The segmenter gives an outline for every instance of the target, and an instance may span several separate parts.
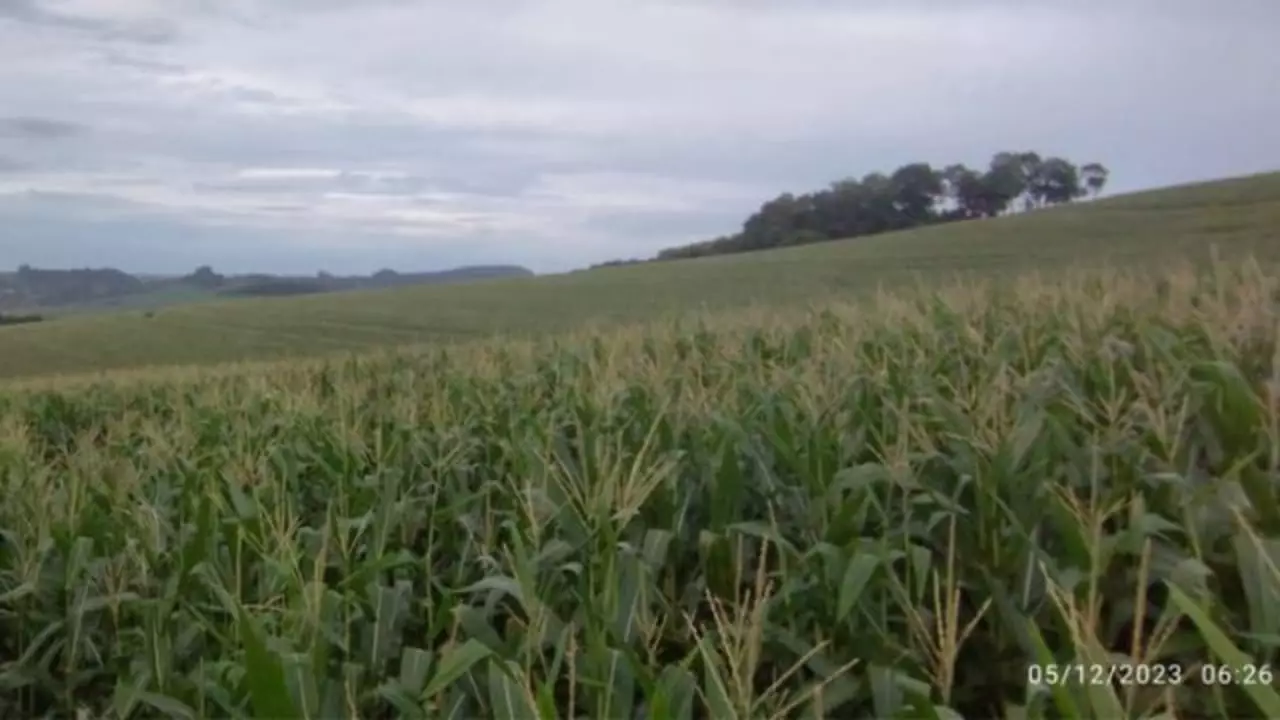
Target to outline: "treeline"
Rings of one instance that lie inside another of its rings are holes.
[[[41,307],[91,302],[103,298],[120,296],[141,291],[145,285],[139,279],[121,271],[110,268],[95,269],[49,270],[35,268],[23,264],[14,274],[7,274],[0,282],[0,288],[22,299],[24,305],[30,307]]]
[[[503,278],[532,276],[533,272],[521,266],[503,265],[467,266],[444,271],[404,273],[383,269],[369,276],[338,276],[322,271],[311,277],[291,277],[260,274],[224,277],[202,267],[189,278],[200,276],[208,282],[216,281],[217,294],[229,296],[265,297],[325,293],[349,290],[382,289],[419,285],[453,283]]]
[[[610,267],[618,267],[636,264],[641,264],[649,261],[638,258],[631,258],[629,259],[614,259],[590,265],[587,269],[591,270]]]
[[[655,259],[668,260],[743,252],[857,237],[959,220],[994,217],[1011,212],[1068,203],[1087,195],[1097,196],[1105,186],[1110,171],[1096,161],[1079,166],[1061,157],[1043,157],[1035,152],[1002,152],[995,154],[985,169],[974,169],[958,163],[939,169],[922,162],[905,165],[890,174],[872,173],[860,179],[844,179],[823,190],[799,195],[785,193],[767,202],[746,220],[740,232],[703,242],[662,250]]]
[[[33,314],[21,315],[0,313],[0,326],[34,323],[43,321],[43,316]]]
[[[219,291],[219,295],[234,297],[266,297],[313,294],[329,292],[334,289],[327,284],[319,280],[301,279],[269,279],[271,280],[250,281],[230,286]]]

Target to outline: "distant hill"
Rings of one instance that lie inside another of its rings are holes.
[[[1033,270],[1051,275],[1078,263],[1157,269],[1167,261],[1189,261],[1207,268],[1214,248],[1221,257],[1252,256],[1268,264],[1280,261],[1280,173],[1137,193],[996,218],[961,221],[846,240],[693,259],[643,263],[492,283],[443,283],[335,294],[186,303],[154,312],[123,311],[0,327],[0,378],[178,364],[202,364],[321,355],[349,350],[505,336],[539,336],[599,323],[645,321],[701,310],[806,305],[836,296],[846,298],[901,284],[947,282],[957,277],[1002,278]],[[378,274],[367,281],[394,285],[410,281],[405,275]]]
[[[497,266],[468,266],[446,271],[409,273],[400,273],[387,269],[368,276],[336,276],[325,273],[303,277],[263,275],[248,275],[228,278],[217,290],[218,295],[245,297],[263,297],[399,287],[416,285],[466,282],[489,279],[532,276],[532,271],[518,266],[501,265]]]
[[[84,269],[39,269],[24,265],[15,272],[0,272],[0,311],[23,311],[37,309],[144,307],[158,307],[219,297],[262,297],[309,294],[430,284],[453,283],[499,278],[532,276],[533,272],[520,266],[506,265],[469,266],[444,271],[401,273],[391,270],[383,270],[368,276],[336,276],[321,272],[314,276],[294,276],[267,274],[221,275],[206,265],[185,276],[132,275],[114,268]]]
[[[23,264],[15,273],[0,273],[0,311],[88,303],[101,298],[141,293],[146,291],[146,285],[142,280],[121,271],[113,269],[89,269],[57,270],[37,269]]]

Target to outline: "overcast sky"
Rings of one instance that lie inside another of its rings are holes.
[[[0,0],[0,268],[110,266],[138,272],[180,272],[208,262],[221,271],[366,272],[388,266],[406,270],[508,262],[552,272],[615,257],[648,256],[663,247],[728,233],[768,197],[914,161],[983,164],[996,149],[1030,149],[1109,165],[1115,191],[1280,168],[1280,52],[1272,48],[1280,19],[1279,0],[1065,0],[1049,3],[1002,0],[434,0]]]

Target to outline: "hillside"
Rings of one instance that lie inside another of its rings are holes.
[[[1058,270],[1069,264],[1148,265],[1168,258],[1206,259],[1214,247],[1223,255],[1251,254],[1265,261],[1280,260],[1280,172],[1146,192],[997,219],[974,220],[856,239],[744,254],[606,268],[556,276],[485,281],[455,286],[428,286],[305,297],[218,301],[163,309],[151,316],[139,311],[0,328],[0,377],[82,372],[149,365],[199,363],[275,358],[410,343],[482,337],[496,333],[520,335],[566,330],[590,321],[640,320],[693,309],[800,303],[833,294],[854,294],[893,284],[949,279],[958,273],[998,274],[1033,269]]]

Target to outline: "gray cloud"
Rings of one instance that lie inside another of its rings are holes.
[[[138,56],[119,49],[110,48],[103,51],[101,58],[107,64],[116,67],[131,70],[161,74],[180,74],[185,72],[189,69],[179,64]]]
[[[4,118],[0,117],[0,137],[13,137],[27,139],[57,139],[69,137],[81,134],[87,130],[86,126],[76,123],[47,118],[33,117],[12,117]]]
[[[73,31],[90,35],[108,41],[148,44],[165,44],[177,39],[177,30],[171,21],[161,17],[156,17],[126,21],[68,13],[53,9],[38,0],[0,0],[0,18],[26,25]]]
[[[0,17],[28,24],[47,25],[77,29],[84,29],[88,27],[97,27],[94,23],[78,18],[53,11],[44,7],[35,0],[4,0],[0,5]]]
[[[1265,0],[1237,0],[1228,6],[1181,0],[1031,5],[995,0],[839,3],[706,0],[504,0],[495,3],[341,2],[337,0],[0,0],[0,106],[14,116],[0,125],[0,264],[58,264],[80,252],[116,265],[161,271],[258,261],[258,269],[305,269],[326,265],[513,261],[550,271],[731,231],[767,197],[917,160],[981,164],[996,150],[1031,148],[1110,165],[1115,189],[1128,189],[1280,167],[1280,98],[1273,90],[1280,66],[1268,29],[1280,23],[1280,6]]]

